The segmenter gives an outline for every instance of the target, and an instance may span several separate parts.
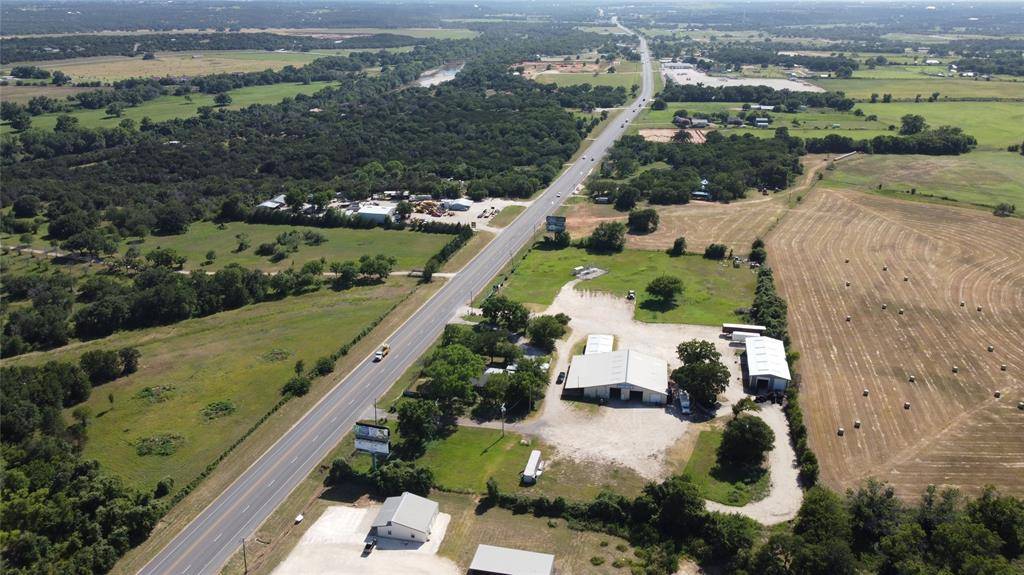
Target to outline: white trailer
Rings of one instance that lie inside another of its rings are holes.
[[[540,474],[540,464],[541,452],[538,450],[532,450],[526,466],[522,474],[522,481],[526,484],[532,484],[536,482],[537,478]]]
[[[730,334],[731,341],[741,343],[745,342],[747,338],[754,337],[758,337],[762,335],[754,332],[739,331],[735,331]]]
[[[760,335],[764,334],[767,328],[763,326],[743,324],[723,323],[722,326],[722,332],[728,334],[738,331],[751,332]]]

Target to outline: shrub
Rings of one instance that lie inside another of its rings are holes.
[[[685,255],[686,251],[686,241],[685,237],[679,237],[674,240],[673,245],[668,251],[668,255],[675,257]]]
[[[173,479],[169,477],[165,477],[157,482],[154,492],[154,498],[161,498],[169,494],[173,488]]]
[[[720,244],[711,244],[706,247],[703,258],[717,260],[721,260],[725,258],[727,250],[727,246]]]
[[[325,355],[317,360],[313,371],[316,376],[323,376],[332,372],[334,368],[335,363],[333,359]]]
[[[311,383],[309,379],[303,376],[296,376],[292,378],[282,387],[281,394],[286,396],[299,397],[303,396],[308,393]]]
[[[597,556],[593,556],[590,560],[590,563],[595,566],[599,566],[604,564],[605,563],[605,559],[601,557]]]
[[[98,385],[112,381],[122,374],[121,362],[118,352],[111,350],[91,350],[83,354],[80,358],[79,363],[88,376],[90,381],[94,385]]]

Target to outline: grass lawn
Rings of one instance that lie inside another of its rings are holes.
[[[303,359],[307,366],[341,346],[410,292],[416,280],[395,277],[383,285],[357,288],[339,293],[326,289],[314,293],[250,306],[168,326],[119,333],[91,342],[71,345],[49,352],[21,356],[8,363],[41,363],[50,359],[73,361],[90,349],[114,349],[135,345],[142,353],[139,372],[94,389],[88,405],[96,416],[90,426],[83,456],[100,461],[104,469],[132,485],[149,491],[160,478],[170,476],[179,488],[192,479],[238,438],[280,399],[279,389],[292,374],[295,360]],[[137,455],[135,441],[159,434],[178,434],[182,441],[176,452],[167,456]],[[214,401],[231,401],[235,412],[209,421],[200,412]],[[323,380],[315,382],[313,387],[329,385]],[[110,394],[115,397],[112,406],[107,399]]]
[[[80,109],[69,114],[79,119],[80,126],[115,128],[123,118],[129,118],[139,122],[147,116],[155,122],[194,116],[200,106],[214,106],[213,95],[205,94],[191,94],[191,101],[186,100],[186,96],[164,96],[145,102],[138,106],[125,108],[122,118],[108,116],[103,109],[94,110]],[[312,82],[307,85],[299,83],[295,84],[284,83],[264,86],[252,86],[238,89],[229,92],[233,100],[228,109],[238,109],[255,104],[275,104],[286,98],[291,98],[299,94],[312,94],[332,84],[331,82]],[[32,127],[51,131],[56,124],[56,119],[60,114],[53,113],[32,117]],[[11,129],[6,122],[0,125],[0,134],[11,133]]]
[[[455,561],[464,569],[468,567],[479,544],[499,545],[555,555],[555,568],[558,573],[583,573],[599,575],[630,572],[628,567],[617,568],[612,565],[616,560],[627,561],[636,557],[625,540],[605,534],[568,529],[564,520],[550,520],[526,514],[517,515],[502,508],[479,509],[473,498],[464,495],[435,492],[430,497],[438,501],[441,512],[450,514],[452,519],[438,553]],[[602,557],[603,564],[596,566],[591,563],[592,557]]]
[[[755,476],[746,475],[731,471],[718,470],[716,458],[717,449],[722,440],[722,432],[717,430],[700,431],[692,454],[683,472],[691,476],[695,484],[699,487],[704,498],[727,505],[740,506],[764,498],[770,490],[770,476],[765,470]]]
[[[571,273],[573,266],[593,265],[610,271],[601,277],[577,284],[577,289],[603,291],[624,296],[630,288],[637,291],[636,318],[640,321],[716,325],[741,319],[734,312],[737,308],[749,306],[753,296],[754,275],[746,269],[737,269],[694,255],[673,258],[661,252],[629,250],[616,254],[591,254],[582,249],[547,250],[535,248],[516,269],[503,289],[504,294],[519,302],[548,306],[565,283],[573,279]],[[685,291],[677,306],[663,311],[643,290],[651,280],[662,274],[675,275],[683,280]]]
[[[1024,160],[1017,154],[1004,151],[977,151],[959,156],[885,156],[879,155],[859,156],[836,164],[836,170],[825,172],[825,183],[829,186],[863,190],[908,200],[927,201],[952,201],[991,207],[1003,202],[1019,205],[1024,204]],[[912,188],[916,188],[916,195],[906,194]],[[880,183],[883,190],[877,190]]]
[[[512,223],[527,207],[523,205],[510,205],[505,207],[490,221],[489,225],[493,227],[504,227]]]
[[[1003,99],[1024,100],[1024,82],[988,81],[960,78],[929,78],[887,79],[857,78],[855,72],[855,77],[850,79],[826,79],[814,80],[814,83],[828,90],[844,91],[851,98],[866,100],[873,93],[891,93],[895,99],[913,99],[919,94],[925,99],[933,92],[940,92],[940,98],[946,97],[954,99]]]
[[[187,233],[173,236],[148,236],[138,246],[143,254],[157,247],[171,248],[188,258],[185,269],[217,270],[231,263],[267,271],[282,270],[324,257],[328,262],[354,260],[363,255],[387,254],[398,258],[397,270],[407,270],[420,267],[449,240],[452,236],[408,231],[374,229],[320,228],[234,222],[226,224],[225,230],[210,222],[199,222],[191,225]],[[285,259],[275,263],[265,256],[259,256],[254,252],[261,243],[274,243],[277,236],[291,230],[305,231],[310,230],[323,234],[329,240],[318,246],[301,244],[298,251]],[[234,253],[238,243],[235,236],[241,233],[248,234],[252,247],[241,253]],[[201,267],[208,250],[216,251],[216,260],[209,266]],[[121,252],[127,250],[127,245],[122,245]]]
[[[595,75],[593,72],[569,73],[546,73],[537,75],[533,80],[543,83],[553,83],[559,86],[577,85],[586,83],[595,86],[599,85],[625,88],[628,92],[632,85],[642,85],[641,66],[640,62],[620,61],[615,62],[616,73],[610,73],[604,71]]]

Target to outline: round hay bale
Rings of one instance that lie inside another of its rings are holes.
[[[957,366],[953,366],[952,368],[952,372],[954,373],[958,373],[958,368]]]
[[[842,436],[844,436],[845,432],[844,428],[843,427],[839,427],[837,431],[837,435],[841,437]]]
[[[978,312],[981,312],[982,310],[982,306],[978,305],[980,306],[976,306],[978,307],[976,308]]]
[[[911,406],[910,402],[905,402],[903,406],[903,407],[905,410],[909,410]]]
[[[990,345],[987,346],[987,351],[989,352],[993,352],[994,350],[994,346]]]
[[[888,266],[886,265],[884,265],[882,269],[884,270],[882,271],[886,271],[888,270]]]
[[[1006,371],[1007,369],[1007,365],[1005,364],[1001,364],[1000,369],[1002,371]]]
[[[909,281],[909,277],[908,276],[904,276],[903,280],[904,282],[908,282]]]
[[[915,377],[914,375],[910,375],[908,378],[908,380],[910,383],[914,383],[916,378]]]
[[[866,388],[862,391],[864,397],[870,396],[869,395],[869,390]]]
[[[850,287],[851,283],[852,282],[846,281],[845,284],[846,287]]]
[[[998,390],[994,392],[994,397],[996,398],[1000,398],[1001,396],[1001,391]]]
[[[887,304],[882,304],[881,307],[882,311],[883,310],[887,309]]]
[[[845,261],[845,263],[848,263],[846,264],[850,263],[850,259],[848,258],[846,258]]]
[[[1018,409],[1020,410],[1024,410],[1024,401],[1020,401],[1019,403],[1018,401]]]
[[[904,311],[901,307],[898,311],[899,315],[903,315],[904,313]]]
[[[849,315],[847,315],[845,319],[846,322],[850,322],[851,320],[851,316]]]
[[[859,429],[861,426],[861,420],[857,419],[859,420],[855,420],[854,425],[855,428]]]
[[[965,307],[965,301],[960,301],[960,307]]]

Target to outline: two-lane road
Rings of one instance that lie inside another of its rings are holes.
[[[350,430],[355,422],[428,348],[461,306],[490,285],[493,279],[509,261],[534,235],[539,227],[584,180],[650,99],[653,83],[649,52],[645,41],[641,40],[643,68],[641,94],[590,145],[578,160],[572,164],[514,221],[389,337],[391,352],[384,362],[374,363],[369,356],[345,377],[166,546],[139,573],[150,575],[216,573],[238,549],[242,538],[249,537],[272,512]]]

